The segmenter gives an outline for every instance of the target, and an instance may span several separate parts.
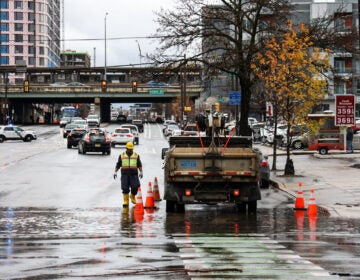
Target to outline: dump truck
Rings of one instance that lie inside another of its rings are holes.
[[[261,165],[262,156],[261,151],[252,147],[252,140],[251,136],[232,136],[232,134],[225,136],[216,135],[212,134],[211,136],[174,136],[169,138],[169,148],[164,148],[162,152],[164,163],[164,198],[166,201],[166,212],[185,212],[185,204],[196,204],[200,203],[207,204],[230,203],[235,204],[240,211],[256,212],[257,208],[257,201],[261,199],[260,185],[261,183]]]

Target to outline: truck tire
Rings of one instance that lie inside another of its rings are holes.
[[[166,212],[169,213],[175,213],[173,212],[180,213],[184,213],[185,211],[185,206],[184,204],[180,204],[175,201],[172,201],[166,200]]]
[[[166,200],[166,211],[167,213],[171,213],[175,212],[175,203],[177,202],[173,201]]]
[[[255,200],[256,201],[251,201],[247,203],[248,207],[248,213],[250,213],[255,214],[257,211],[257,201]]]
[[[1,135],[0,136],[0,143],[4,142],[5,140],[5,136]]]
[[[328,153],[328,149],[326,147],[323,147],[319,148],[319,154],[324,155],[326,155]]]

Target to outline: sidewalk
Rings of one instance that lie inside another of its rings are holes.
[[[310,189],[314,189],[314,195],[318,206],[326,210],[332,216],[355,218],[360,218],[360,151],[350,154],[338,151],[330,153],[327,155],[320,155],[311,151],[292,151],[290,157],[293,161],[295,170],[295,176],[284,176],[284,170],[286,159],[286,151],[278,150],[277,153],[276,171],[271,171],[271,179],[276,186],[293,196],[295,201],[298,189],[298,185],[301,181],[305,200],[306,208],[310,194]],[[273,147],[256,145],[264,154],[269,156],[269,163],[271,169],[273,160]]]

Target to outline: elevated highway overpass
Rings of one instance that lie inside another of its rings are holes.
[[[138,84],[136,92],[133,92],[130,83],[108,83],[106,91],[102,91],[100,83],[95,84],[87,84],[84,86],[54,86],[39,84],[33,84],[29,85],[29,92],[24,92],[24,87],[19,85],[0,85],[0,97],[5,103],[9,104],[9,110],[12,110],[16,116],[18,121],[21,122],[28,120],[31,113],[31,104],[35,103],[40,104],[85,103],[94,103],[100,107],[100,113],[103,121],[109,121],[110,117],[111,103],[169,103],[178,98],[184,97],[189,100],[193,101],[200,96],[202,89],[201,85],[187,85],[185,89],[180,85],[174,85],[163,87],[150,87],[145,84]]]

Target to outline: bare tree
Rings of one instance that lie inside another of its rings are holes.
[[[248,118],[250,106],[252,87],[256,80],[252,72],[251,65],[257,54],[263,47],[269,35],[278,32],[279,26],[284,26],[288,12],[288,0],[219,0],[214,4],[209,5],[206,0],[178,0],[175,10],[162,10],[157,13],[157,21],[160,26],[156,34],[160,39],[161,44],[156,55],[151,58],[161,65],[175,65],[180,67],[190,61],[203,64],[207,76],[212,77],[221,73],[226,73],[236,78],[239,88],[234,88],[242,93],[240,125],[239,133],[245,135],[248,130]]]

